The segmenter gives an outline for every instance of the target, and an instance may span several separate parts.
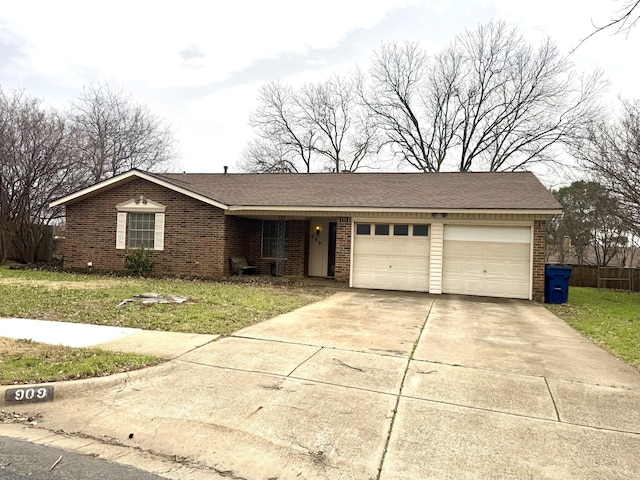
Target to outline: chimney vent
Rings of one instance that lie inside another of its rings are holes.
[[[227,174],[228,172],[228,166],[225,165],[223,168],[224,168],[224,174]]]

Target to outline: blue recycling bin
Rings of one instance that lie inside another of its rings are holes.
[[[556,304],[566,303],[568,300],[569,282],[571,274],[571,266],[565,265],[557,265],[547,264],[545,267],[545,303]]]

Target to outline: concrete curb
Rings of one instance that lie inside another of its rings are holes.
[[[136,370],[106,376],[56,382],[47,382],[32,384],[4,385],[0,386],[0,406],[14,408],[25,408],[36,403],[53,402],[74,398],[84,394],[88,391],[94,391],[102,389],[107,389],[125,385],[130,381],[142,375],[155,375],[162,374],[163,370],[172,370],[174,367],[172,360],[161,364]],[[10,394],[17,389],[25,391],[42,387],[49,388],[53,395],[53,399],[45,399],[39,400],[35,398],[33,400],[7,401]]]

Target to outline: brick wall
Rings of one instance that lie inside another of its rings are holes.
[[[533,300],[540,302],[544,301],[545,268],[546,254],[546,220],[535,220],[534,223],[533,242],[532,295]]]
[[[338,281],[348,282],[350,277],[351,245],[351,217],[339,217],[336,226],[336,251],[335,274],[335,279]]]
[[[230,252],[239,254],[249,248],[247,220],[225,216],[222,210],[141,179],[136,179],[128,183],[110,189],[66,207],[67,222],[65,235],[64,266],[71,269],[84,269],[89,261],[93,263],[93,269],[103,271],[122,271],[126,250],[115,249],[117,204],[142,196],[166,206],[164,251],[153,251],[152,255],[156,264],[154,272],[159,274],[209,276],[227,275],[229,271],[228,258]]]

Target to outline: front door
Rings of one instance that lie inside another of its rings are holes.
[[[336,241],[336,223],[329,218],[316,218],[309,221],[308,276],[313,277],[333,277],[335,273]]]

